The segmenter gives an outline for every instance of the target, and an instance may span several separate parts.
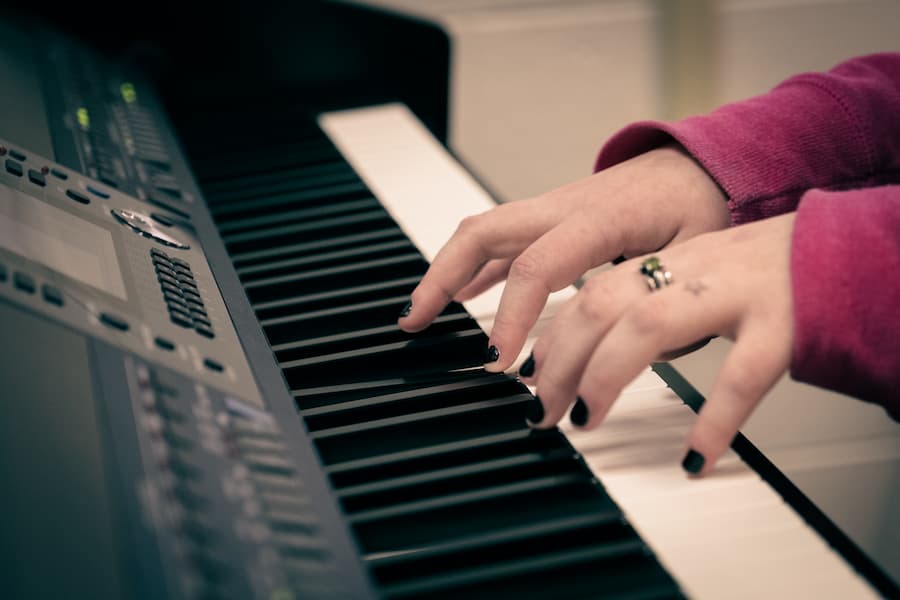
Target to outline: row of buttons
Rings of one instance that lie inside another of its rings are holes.
[[[12,282],[14,287],[24,293],[33,294],[37,292],[37,284],[32,276],[21,271],[13,271]],[[65,305],[65,298],[61,289],[49,283],[41,284],[41,297],[49,304],[61,307]],[[99,322],[110,328],[125,332],[130,329],[130,324],[123,318],[108,312],[102,312],[98,318]],[[158,347],[167,351],[174,351],[176,347],[175,343],[163,337],[156,337],[155,342]],[[225,368],[221,363],[210,358],[206,358],[203,365],[208,369],[215,372],[224,372]],[[0,262],[0,283],[4,283],[9,280],[9,272],[6,266]]]
[[[189,264],[185,261],[170,256],[164,252],[155,248],[150,251],[151,257],[160,287],[169,312],[171,321],[181,327],[192,328],[199,334],[209,338],[215,338],[214,332]]]
[[[33,277],[26,273],[19,271],[14,271],[12,282],[15,288],[27,294],[34,294],[37,289],[36,283]],[[47,303],[59,306],[63,306],[65,301],[62,291],[52,284],[45,283],[41,287],[41,293],[43,298]],[[7,282],[9,275],[5,265],[0,264],[0,283]]]
[[[68,175],[64,172],[46,167],[42,167],[42,170],[28,169],[28,177],[30,182],[40,187],[44,187],[47,185],[46,176],[49,173],[63,181],[68,179]],[[7,172],[21,178],[24,174],[24,168],[22,164],[11,159],[5,159],[5,168]],[[70,188],[66,190],[66,196],[72,200],[85,205],[90,204],[90,198],[74,188]],[[86,188],[91,194],[102,199],[110,199],[110,194],[105,191],[87,184]],[[0,156],[7,152],[12,156],[14,151],[0,147]],[[19,153],[16,153],[17,156],[23,156]]]

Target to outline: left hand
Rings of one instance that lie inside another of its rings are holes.
[[[793,341],[792,295],[790,273],[790,246],[794,217],[792,213],[721,231],[704,234],[667,248],[657,254],[665,268],[672,273],[672,284],[650,293],[639,268],[646,256],[630,260],[592,278],[563,308],[534,346],[535,373],[525,380],[535,385],[544,413],[537,427],[546,428],[555,425],[574,402],[572,422],[583,421],[583,429],[598,427],[621,392],[650,362],[669,352],[717,335],[736,341],[720,372],[687,441],[692,463],[684,466],[691,472],[707,473],[729,446],[740,427],[765,394],[789,366]]]

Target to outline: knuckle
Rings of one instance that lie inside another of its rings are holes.
[[[657,300],[658,296],[649,297],[632,307],[627,314],[627,321],[630,328],[636,335],[643,336],[657,336],[666,331],[670,317],[662,302]]]
[[[511,263],[508,278],[527,282],[538,281],[542,281],[544,273],[543,265],[543,261],[533,253],[529,252],[525,252],[518,257]]]
[[[613,306],[614,294],[600,278],[594,278],[587,281],[578,295],[577,309],[582,318],[591,322],[603,320],[608,318],[610,313],[610,307]]]
[[[764,390],[763,378],[759,372],[759,368],[752,365],[748,364],[739,372],[734,372],[723,378],[722,384],[722,388],[725,392],[724,397],[735,403],[740,403],[751,402],[761,396]]]

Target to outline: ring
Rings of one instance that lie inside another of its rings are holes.
[[[650,256],[641,263],[640,272],[644,277],[646,283],[650,291],[655,291],[669,285],[672,280],[672,275],[662,264],[659,258],[655,256]]]

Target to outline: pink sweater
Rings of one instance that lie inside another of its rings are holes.
[[[675,139],[685,147],[726,192],[733,225],[797,210],[791,255],[795,335],[790,374],[796,379],[883,404],[894,418],[900,420],[900,184],[900,161],[900,54],[877,54],[850,60],[825,73],[805,73],[787,80],[767,94],[722,107],[708,115],[687,118],[677,122],[641,122],[630,125],[608,140],[595,163],[597,171]]]

